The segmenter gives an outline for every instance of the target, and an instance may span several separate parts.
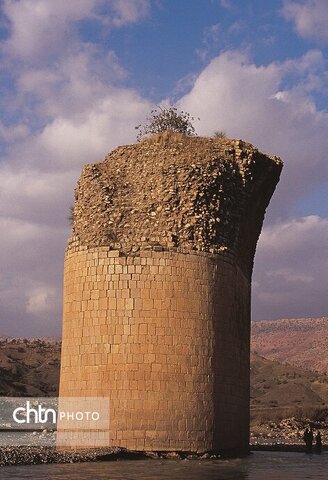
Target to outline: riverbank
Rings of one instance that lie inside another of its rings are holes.
[[[250,440],[251,449],[266,451],[288,451],[292,452],[299,451],[305,451],[305,446],[303,438],[304,432],[307,427],[312,427],[315,436],[317,431],[320,431],[324,450],[326,445],[328,445],[328,425],[326,421],[317,421],[309,419],[309,418],[301,420],[292,417],[290,418],[286,418],[278,422],[263,422],[251,425]],[[313,443],[315,445],[315,437]]]
[[[119,448],[84,449],[80,451],[75,451],[69,450],[65,451],[61,449],[57,450],[56,447],[48,447],[23,446],[19,447],[0,447],[0,467],[19,465],[60,464],[90,462],[128,460],[149,460],[153,459],[188,460],[216,460],[226,458],[224,455],[209,453],[172,452],[152,452],[130,451],[125,449]],[[284,452],[292,452],[305,453],[305,448],[304,444],[283,443],[283,439],[276,439],[269,443],[260,444],[256,442],[250,445],[250,453],[259,451]],[[327,451],[328,447],[323,446],[323,451]],[[235,456],[236,457],[241,457],[245,455]]]
[[[50,447],[22,446],[20,447],[0,447],[0,467],[14,465],[30,465],[59,463],[74,463],[104,461],[130,460],[165,459],[185,459],[189,460],[198,459],[218,459],[222,457],[218,454],[202,453],[198,454],[187,452],[151,452],[131,451],[121,448],[84,449],[79,451],[56,449],[56,447]]]
[[[210,459],[202,461],[198,460],[148,460],[98,461],[83,463],[50,464],[8,467],[0,468],[0,480],[20,480],[29,478],[35,480],[55,479],[68,480],[106,480],[110,479],[131,480],[151,479],[156,480],[179,480],[183,479],[194,480],[212,480],[216,479],[225,480],[237,479],[242,480],[257,480],[261,479],[278,480],[327,480],[327,454],[309,456],[304,454],[289,452],[255,452],[246,457],[223,460]]]
[[[100,452],[91,450],[85,451],[66,451],[58,450],[54,447],[19,446],[15,447],[9,446],[11,447],[0,447],[0,466],[19,465],[30,465],[56,463],[71,463],[91,461],[95,461]],[[109,450],[103,453],[108,454],[114,453],[114,451]]]
[[[14,446],[0,447],[0,466],[18,465],[55,464],[105,461],[128,460],[167,459],[184,459],[191,460],[216,459],[242,456],[232,451],[230,455],[208,453],[172,452],[152,452],[130,451],[123,448],[106,448],[71,450],[58,449],[54,446]],[[314,430],[320,429],[323,441],[323,451],[328,450],[328,431],[327,424],[323,422],[314,422],[308,419],[301,421],[294,418],[288,418],[277,423],[271,422],[265,422],[258,425],[252,425],[250,436],[250,452],[264,451],[279,452],[294,452],[305,453],[305,448],[303,437],[304,428],[311,425]]]

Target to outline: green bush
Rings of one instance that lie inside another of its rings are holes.
[[[151,116],[146,118],[146,123],[136,126],[135,129],[138,130],[137,139],[139,141],[145,136],[159,133],[167,130],[191,136],[195,135],[195,129],[192,123],[195,119],[189,113],[182,111],[179,112],[176,107],[170,106],[169,108],[159,107],[151,111]]]

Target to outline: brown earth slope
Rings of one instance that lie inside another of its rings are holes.
[[[253,421],[258,420],[270,420],[290,417],[295,416],[299,418],[316,415],[328,413],[328,376],[305,370],[301,368],[269,360],[252,353],[251,358],[251,414]]]
[[[58,391],[59,373],[60,351],[61,345],[59,341],[50,341],[38,339],[34,340],[18,339],[0,338],[0,396],[55,396]]]
[[[308,370],[312,370],[322,373],[328,373],[328,317],[322,317],[320,318],[286,319],[267,321],[254,321],[252,324],[252,341],[251,345],[252,351],[269,359],[276,360],[282,363],[287,362],[292,365],[298,366]]]
[[[321,408],[328,404],[328,377],[296,367],[281,364],[275,361],[271,361],[252,353],[251,360],[251,407],[254,412],[293,409],[293,411],[302,408],[314,407]],[[0,339],[0,395],[15,396],[31,396],[58,395],[60,352],[60,341],[12,339]]]

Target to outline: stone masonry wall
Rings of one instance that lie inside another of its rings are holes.
[[[165,132],[133,145],[118,147],[101,163],[85,166],[75,191],[72,236],[66,251],[64,275],[64,308],[60,396],[104,396],[110,398],[110,444],[139,450],[244,450],[248,449],[249,401],[250,290],[254,255],[266,208],[278,181],[282,165],[280,158],[267,156],[248,143],[237,140],[191,137]]]
[[[143,450],[207,450],[236,448],[246,450],[248,443],[249,379],[249,283],[241,271],[229,259],[207,254],[143,251],[137,256],[123,256],[107,247],[85,248],[71,246],[66,256],[64,285],[65,295],[60,396],[108,396],[110,400],[110,431],[111,445]]]
[[[156,246],[160,248],[176,248],[180,251],[196,251],[233,254],[246,275],[251,275],[256,244],[261,230],[264,213],[278,181],[282,165],[280,158],[263,154],[250,144],[242,141],[216,138],[193,137],[165,132],[146,139],[138,144],[119,147],[109,154],[103,162],[84,166],[75,191],[75,204],[73,212],[73,235],[78,237],[81,245],[96,246],[104,245],[128,254]]]

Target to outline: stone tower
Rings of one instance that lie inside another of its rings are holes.
[[[73,232],[66,251],[64,278],[64,309],[60,396],[104,396],[110,398],[110,445],[142,450],[172,450],[188,451],[233,450],[248,450],[249,429],[250,292],[254,253],[262,225],[265,211],[279,179],[282,163],[279,158],[265,155],[244,141],[215,138],[189,137],[175,133],[165,132],[133,145],[118,147],[102,162],[84,167],[75,191],[76,200],[73,213]]]

